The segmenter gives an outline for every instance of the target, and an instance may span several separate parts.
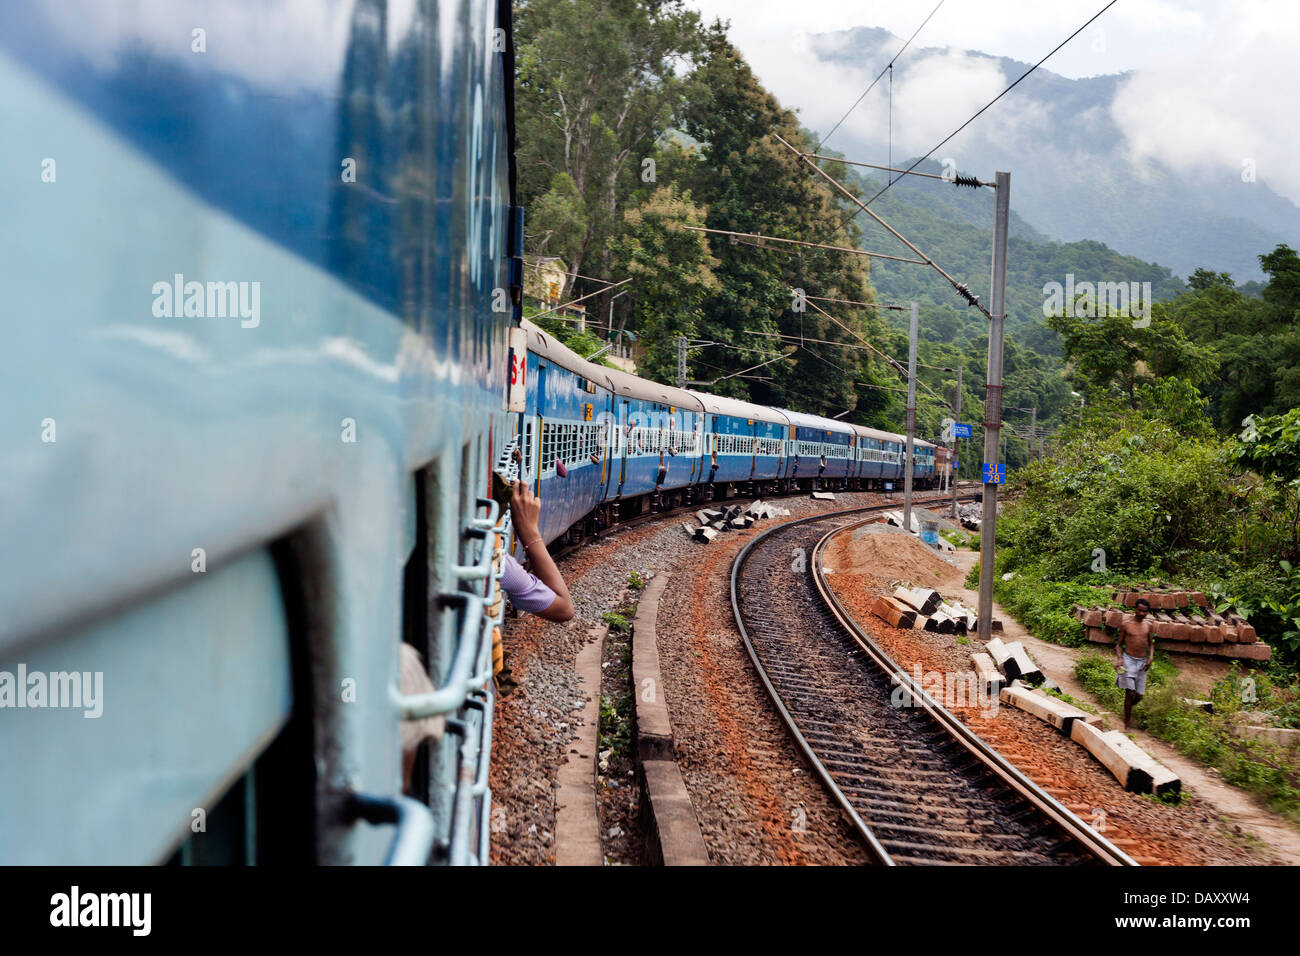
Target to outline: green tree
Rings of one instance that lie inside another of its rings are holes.
[[[621,202],[652,169],[643,163],[652,157],[657,139],[672,125],[683,103],[683,68],[700,48],[699,18],[679,0],[523,0],[516,5],[518,165],[522,201],[529,207],[552,191],[559,173],[569,178],[580,202],[559,194],[532,219],[530,241],[561,231],[580,219],[584,227],[567,256],[571,272],[610,271],[608,240],[619,231]],[[594,252],[599,265],[583,267]]]
[[[706,212],[691,201],[689,194],[681,195],[674,184],[658,188],[645,202],[624,212],[625,232],[611,244],[618,272],[631,278],[639,339],[645,350],[640,372],[665,383],[676,381],[676,338],[681,335],[694,338],[702,318],[702,304],[720,285],[712,270],[719,262],[710,253],[706,234],[687,228],[702,225]]]
[[[531,205],[528,216],[531,232],[530,252],[539,255],[558,256],[575,271],[589,224],[582,195],[568,173],[559,172],[552,178],[550,188]]]
[[[1077,303],[1071,314],[1059,313],[1047,319],[1047,325],[1062,334],[1065,354],[1072,365],[1071,379],[1097,398],[1113,391],[1123,395],[1131,408],[1138,408],[1138,385],[1164,376],[1176,375],[1194,384],[1205,381],[1216,369],[1218,360],[1212,348],[1199,345],[1190,340],[1180,325],[1169,317],[1162,304],[1153,307],[1149,326],[1139,326],[1130,315],[1115,314],[1106,309],[1090,309]],[[1089,310],[1101,312],[1096,316],[1088,315]]]

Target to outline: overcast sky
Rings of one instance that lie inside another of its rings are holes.
[[[1111,109],[1127,140],[1123,146],[1138,160],[1155,158],[1183,173],[1253,162],[1259,179],[1300,205],[1300,178],[1292,175],[1294,157],[1300,153],[1300,133],[1295,98],[1300,89],[1300,2],[1290,0],[1122,0],[1053,57],[1043,68],[1071,77],[1134,71]],[[1103,0],[947,0],[904,55],[907,59],[921,47],[952,47],[948,56],[920,56],[912,90],[894,89],[895,141],[903,151],[923,152],[1014,79],[959,55],[966,48],[1034,63],[1105,5]],[[810,127],[825,133],[839,119],[885,63],[864,61],[858,69],[830,67],[801,52],[801,36],[862,26],[883,27],[905,40],[934,7],[935,0],[686,0],[708,18],[730,19],[732,38],[767,86]],[[865,132],[884,119],[883,102],[864,102],[847,122]],[[993,109],[1015,112],[1014,91]],[[879,86],[868,100],[880,100]]]

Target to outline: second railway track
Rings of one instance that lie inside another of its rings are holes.
[[[1134,861],[1020,773],[922,690],[856,625],[831,594],[820,572],[820,545],[836,530],[862,521],[862,514],[894,506],[882,506],[807,518],[782,525],[754,538],[734,561],[730,592],[737,624],[764,685],[807,760],[841,806],[877,861],[884,864],[1134,865]],[[896,706],[901,695],[911,706]]]

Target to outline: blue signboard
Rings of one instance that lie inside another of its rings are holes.
[[[1005,483],[1006,472],[1005,471],[1006,467],[1004,463],[993,464],[983,463],[983,483],[988,484],[1001,484]]]
[[[971,425],[967,423],[955,423],[953,426],[953,437],[970,439],[972,435]]]
[[[955,471],[959,470],[959,460],[953,459],[951,463],[951,470],[955,472]]]

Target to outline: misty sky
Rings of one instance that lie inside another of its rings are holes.
[[[1259,179],[1300,205],[1300,178],[1290,175],[1292,159],[1300,150],[1300,124],[1295,123],[1295,96],[1300,87],[1300,2],[1285,0],[1121,0],[1043,67],[1070,77],[1133,71],[1111,109],[1126,139],[1122,147],[1138,162],[1156,160],[1183,174],[1253,163]],[[1004,77],[993,65],[961,55],[966,48],[1034,63],[1105,5],[1102,0],[947,0],[903,56],[909,60],[911,89],[894,84],[895,155],[924,153],[1016,77]],[[831,32],[858,26],[883,27],[905,40],[933,8],[936,0],[686,0],[707,17],[731,20],[731,36],[766,85],[812,129],[827,132],[885,64],[874,59],[853,68],[827,66],[809,53],[802,35]],[[865,136],[888,121],[880,85],[845,124]],[[1014,90],[977,123],[1011,121],[1019,108]],[[948,47],[947,51],[918,52],[923,47]]]

